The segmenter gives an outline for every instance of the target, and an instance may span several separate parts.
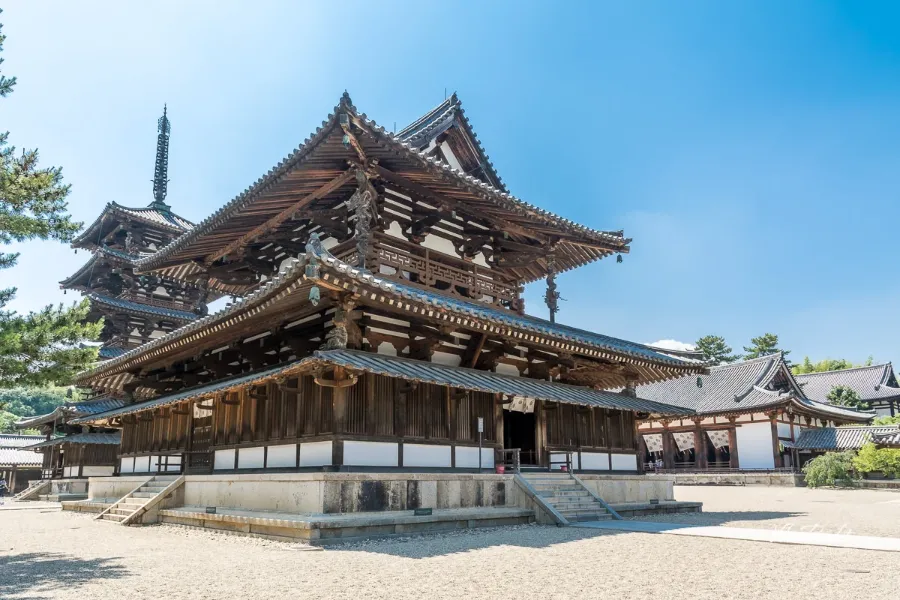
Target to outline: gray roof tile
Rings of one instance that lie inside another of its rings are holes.
[[[849,369],[799,375],[794,376],[808,397],[821,402],[827,402],[827,395],[834,386],[845,386],[854,390],[862,400],[868,401],[891,398],[900,397],[900,387],[895,387],[897,382],[890,362],[885,364]]]
[[[160,307],[107,296],[96,293],[91,293],[86,295],[90,300],[101,304],[135,313],[146,315],[153,315],[159,317],[167,317],[181,321],[192,321],[197,319],[198,315],[191,312],[184,311]]]
[[[42,462],[41,455],[29,450],[8,448],[0,448],[0,467],[9,467],[13,466],[20,467],[26,467],[41,466]]]
[[[860,449],[864,444],[872,440],[872,435],[891,433],[898,433],[898,426],[854,426],[850,427],[824,428],[818,429],[806,429],[802,430],[798,439],[795,443],[795,447],[799,449],[829,451]]]
[[[121,441],[121,432],[116,432],[112,433],[82,433],[46,440],[28,447],[28,449],[35,450],[41,448],[66,444],[89,445],[118,445]]]

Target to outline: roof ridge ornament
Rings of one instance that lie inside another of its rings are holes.
[[[170,122],[167,117],[167,107],[164,103],[164,111],[162,116],[158,120],[158,133],[153,186],[153,193],[154,199],[150,207],[166,212],[170,212],[170,206],[165,203],[168,179],[167,177],[169,141],[171,130]]]

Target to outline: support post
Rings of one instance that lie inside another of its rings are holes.
[[[662,433],[663,456],[664,468],[670,469],[674,468],[675,459],[674,454],[674,441],[668,423],[664,421],[664,429]]]
[[[774,467],[779,468],[783,467],[783,461],[780,450],[780,444],[778,435],[777,418],[777,413],[770,413],[769,415],[771,427]]]
[[[705,469],[708,467],[707,452],[705,436],[701,426],[701,419],[694,419],[695,428],[694,429],[695,468],[700,469]]]
[[[728,430],[729,442],[729,446],[730,468],[735,469],[740,468],[738,448],[735,421],[735,417],[730,417],[731,426]]]

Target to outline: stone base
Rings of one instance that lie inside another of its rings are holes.
[[[374,513],[304,516],[290,514],[232,510],[219,511],[215,514],[206,513],[204,507],[187,507],[159,510],[160,522],[165,523],[219,530],[283,541],[300,541],[318,545],[349,542],[376,537],[406,536],[476,528],[526,524],[534,521],[534,511],[515,508],[488,508],[435,510],[432,515],[417,516],[411,511],[389,511]]]
[[[662,477],[673,477],[675,485],[716,485],[733,486],[756,485],[799,487],[805,486],[803,474],[785,473],[769,473],[735,472],[733,473],[689,473],[669,475],[647,475],[651,478]]]
[[[52,502],[79,501],[88,499],[88,493],[60,493],[58,494],[40,495],[39,499],[43,501]]]
[[[626,518],[633,517],[648,516],[662,514],[685,513],[697,513],[702,512],[702,502],[697,502],[664,501],[656,504],[652,504],[648,502],[623,503],[613,504],[610,505],[619,515]]]
[[[100,513],[110,507],[112,503],[110,502],[96,502],[88,500],[82,500],[78,501],[61,501],[62,510],[67,511],[91,513]]]

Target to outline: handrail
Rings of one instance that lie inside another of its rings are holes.
[[[121,525],[127,525],[143,514],[148,510],[163,500],[176,489],[182,485],[185,481],[185,476],[183,475],[174,480],[165,488],[146,502],[120,522]]]
[[[511,449],[496,449],[495,464],[501,464],[505,467],[510,466],[514,473],[519,473],[521,470],[521,449],[517,448]],[[507,455],[511,456],[511,460],[507,460]]]
[[[569,521],[549,503],[545,501],[520,473],[516,473],[513,478],[519,486],[543,509],[556,521],[557,526],[569,526]]]
[[[598,495],[594,493],[592,489],[586,485],[583,481],[572,472],[570,472],[571,477],[608,511],[614,520],[624,520],[609,504]]]
[[[114,502],[107,508],[95,517],[94,516],[94,520],[100,520],[102,516],[103,516],[109,512],[126,499],[130,497],[135,493],[139,491],[142,487],[154,479],[156,477],[151,476],[140,484],[139,486],[128,493]]]
[[[568,451],[551,451],[549,455],[548,462],[548,470],[553,470],[553,465],[557,464],[566,466],[566,471],[572,474],[573,470],[572,467],[573,463],[572,458],[574,452]],[[553,461],[553,454],[565,454],[565,460],[561,460]]]

